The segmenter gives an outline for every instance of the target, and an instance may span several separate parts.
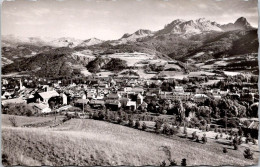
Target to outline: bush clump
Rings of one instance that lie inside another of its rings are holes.
[[[246,159],[250,159],[253,160],[253,152],[248,148],[247,149],[246,148],[244,152],[244,156]]]

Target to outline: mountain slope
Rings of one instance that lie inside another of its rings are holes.
[[[164,29],[160,30],[154,34],[157,34],[155,35],[172,34],[181,34],[185,36],[189,36],[206,32],[215,31],[223,31],[216,22],[212,22],[203,18],[201,18],[194,21],[193,20],[187,21],[178,19],[165,26]]]
[[[254,28],[250,25],[250,23],[245,19],[247,18],[242,17],[238,18],[235,22],[236,23],[231,23],[219,26],[221,27],[219,28],[221,28],[225,31],[241,30],[249,30]]]
[[[99,44],[103,42],[105,42],[101,40],[96,38],[91,38],[86,40],[85,40],[81,43],[78,45],[76,46],[78,47],[82,47],[94,45]]]
[[[4,74],[14,72],[28,72],[29,74],[33,74],[40,77],[61,77],[74,75],[78,73],[73,66],[78,65],[80,65],[80,62],[72,58],[71,54],[73,50],[72,50],[68,48],[57,48],[59,49],[54,49],[47,52],[38,54],[32,57],[21,59],[23,60],[15,61],[14,63],[7,65],[3,68],[2,69],[2,73]]]
[[[201,46],[196,49],[195,49],[186,56],[181,58],[183,60],[191,57],[197,54],[198,53],[203,52],[207,53],[211,52],[210,55],[215,56],[213,57],[217,58],[223,55],[228,56],[244,54],[253,53],[257,53],[259,44],[258,41],[257,30],[253,29],[254,30],[242,30],[230,31],[218,34],[218,35],[211,38],[209,38],[203,42],[202,46]]]

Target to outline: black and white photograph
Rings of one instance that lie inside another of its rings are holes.
[[[257,166],[259,159],[258,133],[259,129],[258,108],[259,102],[258,79],[259,74],[258,59],[258,0],[253,0],[11,0],[2,2],[1,13],[1,148],[2,166],[203,166]]]

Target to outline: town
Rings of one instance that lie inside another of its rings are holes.
[[[83,78],[76,78],[56,80],[51,80],[34,77],[2,78],[2,113],[19,115],[34,116],[42,116],[51,115],[55,113],[62,115],[69,114],[79,118],[86,118],[98,111],[122,111],[130,114],[143,114],[155,117],[165,115],[168,120],[175,118],[175,125],[183,126],[184,118],[188,123],[189,127],[218,127],[226,129],[239,128],[247,129],[251,136],[258,137],[258,105],[259,95],[257,89],[257,83],[258,75],[247,76],[240,74],[233,76],[228,76],[223,73],[216,76],[223,79],[218,82],[211,85],[202,84],[208,81],[209,77],[204,75],[180,79],[143,79],[136,75],[130,68],[125,76],[112,76],[102,77],[95,75]],[[24,111],[20,111],[23,106]]]

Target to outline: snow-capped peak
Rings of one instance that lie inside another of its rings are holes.
[[[104,42],[102,40],[95,38],[92,38],[85,40],[81,43],[77,46],[85,47],[83,46],[89,46],[98,44]]]

